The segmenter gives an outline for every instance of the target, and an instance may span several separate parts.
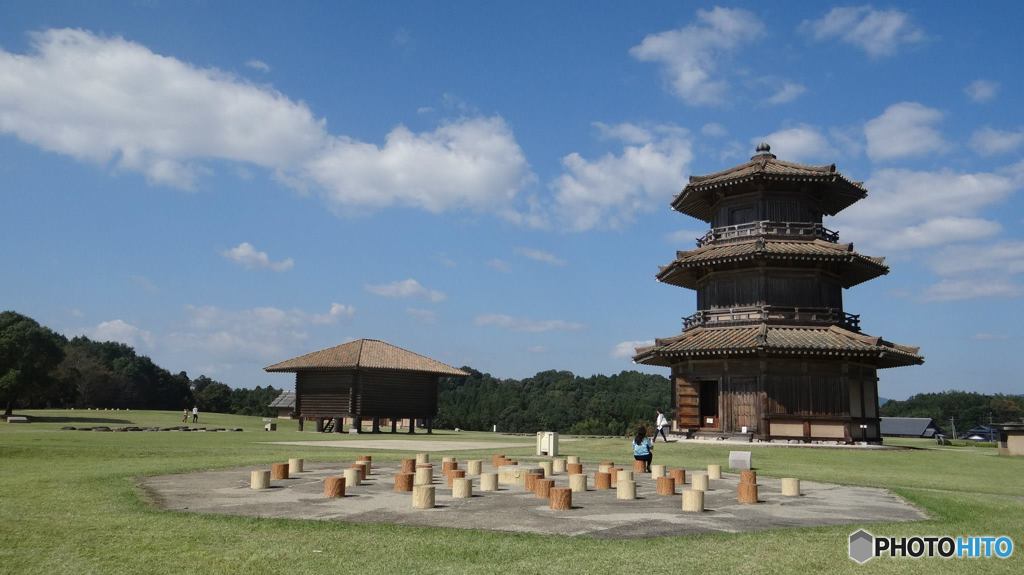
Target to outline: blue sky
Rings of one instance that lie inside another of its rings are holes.
[[[172,371],[211,375],[234,386],[290,385],[288,378],[261,372],[267,364],[354,338],[377,337],[456,365],[468,364],[501,377],[522,377],[547,368],[606,374],[633,367],[627,353],[633,343],[676,334],[695,306],[694,293],[655,282],[654,272],[680,249],[692,249],[705,224],[669,210],[668,203],[691,175],[712,172],[746,161],[763,138],[782,160],[836,164],[845,175],[866,182],[870,197],[826,223],[864,254],[887,256],[891,274],[845,292],[846,311],[861,314],[864,332],[923,348],[925,366],[881,371],[880,394],[889,398],[949,388],[1020,393],[1024,389],[1012,358],[1020,352],[1024,261],[1024,127],[1019,25],[1024,11],[1018,3],[872,5],[776,2],[719,5],[598,3],[259,3],[153,1],[129,3],[0,3],[0,267],[0,307],[26,313],[64,333],[128,342]]]

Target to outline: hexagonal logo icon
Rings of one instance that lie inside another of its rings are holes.
[[[862,529],[861,529],[849,535],[849,542],[848,549],[850,559],[862,565],[874,557],[873,549],[874,545],[874,538],[872,534]]]

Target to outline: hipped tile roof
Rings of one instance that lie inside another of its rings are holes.
[[[275,408],[295,408],[295,393],[292,391],[284,391],[270,403],[268,407]]]
[[[853,263],[857,269],[844,274],[844,287],[849,287],[888,273],[884,257],[871,257],[860,254],[853,250],[852,244],[839,244],[817,239],[810,241],[775,240],[759,238],[745,242],[707,244],[691,251],[679,251],[675,260],[669,264],[661,267],[657,277],[661,281],[682,287],[695,288],[698,276],[687,270],[755,259],[796,261],[800,260],[845,263]]]
[[[822,206],[831,216],[868,195],[861,182],[850,180],[837,171],[835,164],[825,165],[808,165],[779,160],[771,153],[758,153],[747,162],[725,170],[702,176],[691,176],[688,183],[672,202],[673,209],[705,221],[711,221],[711,203],[706,192],[734,186],[757,180],[765,181],[810,183],[822,186]]]
[[[692,358],[707,359],[711,357],[738,357],[761,354],[777,356],[845,356],[869,359],[880,368],[919,364],[925,360],[919,354],[919,348],[895,344],[876,337],[851,331],[835,326],[774,326],[762,323],[750,326],[718,327],[696,327],[670,338],[656,340],[655,345],[636,349],[635,361],[642,364],[667,366]]]
[[[264,368],[267,372],[296,372],[302,370],[346,369],[350,368],[383,369],[423,372],[452,376],[467,376],[467,373],[443,363],[379,340],[369,339],[361,339],[296,357]]]

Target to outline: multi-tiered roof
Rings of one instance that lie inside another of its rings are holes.
[[[693,177],[671,204],[675,210],[712,224],[712,229],[697,241],[697,249],[677,252],[676,258],[655,275],[660,282],[696,290],[707,288],[711,278],[730,273],[744,274],[755,285],[779,284],[787,274],[812,274],[836,289],[832,305],[781,305],[767,300],[755,305],[731,305],[726,294],[706,295],[703,309],[685,319],[682,334],[657,340],[653,346],[637,349],[637,363],[670,366],[689,359],[741,357],[823,357],[850,358],[882,368],[923,363],[917,348],[895,344],[860,332],[859,317],[843,311],[839,291],[889,273],[883,258],[858,254],[851,243],[840,243],[838,234],[822,226],[821,217],[835,214],[868,195],[861,183],[845,178],[834,165],[812,166],[778,160],[763,143],[749,162],[711,175]],[[780,212],[764,205],[781,197],[790,198],[803,215],[790,222],[750,217],[741,223],[722,226],[722,208],[740,197],[757,198],[764,216]]]

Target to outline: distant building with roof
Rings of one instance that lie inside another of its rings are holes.
[[[276,416],[281,419],[291,419],[295,405],[295,393],[292,391],[282,391],[282,393],[269,404],[269,407],[276,411]]]
[[[880,442],[877,377],[878,369],[923,364],[918,348],[897,344],[861,332],[860,317],[844,311],[842,291],[888,273],[884,258],[860,254],[823,225],[823,216],[833,216],[868,195],[863,185],[840,174],[835,165],[813,166],[778,160],[767,144],[761,144],[749,162],[707,176],[694,176],[670,204],[675,210],[710,224],[711,229],[697,241],[696,249],[680,252],[655,275],[660,282],[697,291],[697,312],[683,319],[682,333],[636,350],[636,363],[670,367],[675,415],[673,430],[689,434],[725,436],[741,433],[764,440],[783,439]]]
[[[909,437],[932,438],[938,434],[942,434],[942,430],[935,422],[933,418],[901,417],[880,417],[881,431],[881,435],[889,437]]]
[[[1000,431],[1000,435],[998,445],[998,452],[1002,455],[1024,456],[1024,422],[1011,422],[998,425]]]
[[[382,419],[389,421],[393,432],[397,430],[398,420],[406,419],[408,432],[415,433],[416,420],[422,420],[429,434],[437,410],[439,377],[466,377],[467,373],[438,361],[379,340],[361,339],[292,358],[264,368],[268,372],[295,372],[294,410],[301,430],[305,420],[315,420],[319,431],[326,425],[339,433],[348,421],[354,430],[361,431],[363,419],[371,419],[373,432],[379,432]]]

